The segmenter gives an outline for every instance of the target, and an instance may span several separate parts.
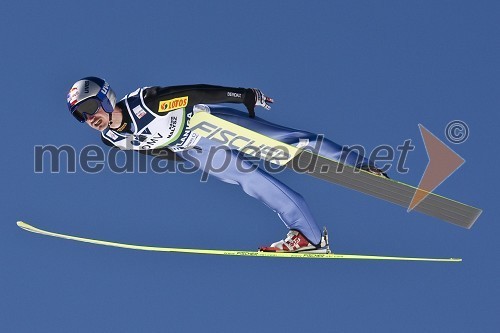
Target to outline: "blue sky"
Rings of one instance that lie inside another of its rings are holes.
[[[1,284],[0,330],[7,332],[163,332],[167,331],[270,332],[278,331],[363,332],[443,332],[498,331],[500,326],[498,245],[497,154],[499,111],[500,62],[499,29],[500,4],[493,1],[278,1],[175,1],[121,2],[13,1],[4,3],[0,15],[2,55],[1,78],[4,135],[0,237]],[[76,122],[66,111],[65,96],[74,81],[89,75],[105,76],[120,97],[141,86],[203,83],[260,88],[277,101],[271,111],[258,110],[260,116],[276,123],[322,133],[342,144],[362,144],[370,150],[381,144],[396,146],[411,138],[417,148],[408,157],[409,174],[390,176],[417,185],[428,161],[418,128],[419,122],[445,142],[444,129],[447,123],[458,118],[468,124],[471,136],[464,144],[450,145],[467,162],[435,191],[485,210],[472,230],[466,230],[306,176],[287,172],[278,177],[306,197],[318,222],[330,229],[333,250],[342,253],[450,257],[463,257],[461,264],[256,259],[139,252],[76,243],[27,233],[15,227],[17,219],[45,229],[94,238],[149,245],[233,249],[253,249],[284,237],[286,230],[275,214],[233,186],[214,181],[200,185],[198,175],[140,173],[114,174],[108,170],[93,175],[84,173],[34,174],[33,146],[70,144],[78,150],[100,141],[97,133]]]

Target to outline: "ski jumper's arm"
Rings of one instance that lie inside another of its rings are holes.
[[[159,111],[160,103],[178,98],[187,98],[187,104],[182,107],[200,104],[238,103],[244,104],[247,108],[251,117],[256,103],[256,90],[252,89],[201,84],[185,85],[165,87],[152,87],[144,90],[144,100],[149,109],[156,113]]]

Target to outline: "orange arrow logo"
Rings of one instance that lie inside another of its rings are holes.
[[[408,208],[408,212],[415,208],[422,201],[438,186],[459,168],[465,161],[465,160],[429,131],[423,125],[419,124],[419,127],[424,143],[429,158],[429,162],[416,191]]]

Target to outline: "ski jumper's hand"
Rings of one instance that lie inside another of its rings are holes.
[[[270,104],[274,102],[274,101],[271,97],[265,96],[261,90],[252,87],[251,91],[252,91],[254,96],[253,100],[245,101],[245,106],[246,106],[249,113],[249,118],[254,118],[255,116],[255,112],[254,110],[255,106],[260,106],[266,109],[266,110],[270,110],[271,108]]]

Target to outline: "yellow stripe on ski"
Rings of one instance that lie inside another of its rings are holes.
[[[17,221],[17,225],[21,228],[27,231],[39,234],[76,241],[106,246],[136,250],[162,252],[201,254],[214,255],[236,256],[255,257],[296,258],[323,259],[347,259],[380,260],[415,261],[455,262],[459,262],[463,259],[457,258],[428,258],[406,257],[380,256],[330,253],[331,254],[305,253],[282,253],[266,252],[248,251],[226,250],[195,249],[162,247],[135,245],[99,240],[68,235],[43,230],[21,221]]]
[[[190,130],[201,136],[237,149],[246,154],[262,159],[266,160],[278,165],[284,165],[297,155],[302,150],[251,130],[214,116],[206,112],[199,112],[194,115],[189,122]],[[214,117],[218,122],[214,125]]]

